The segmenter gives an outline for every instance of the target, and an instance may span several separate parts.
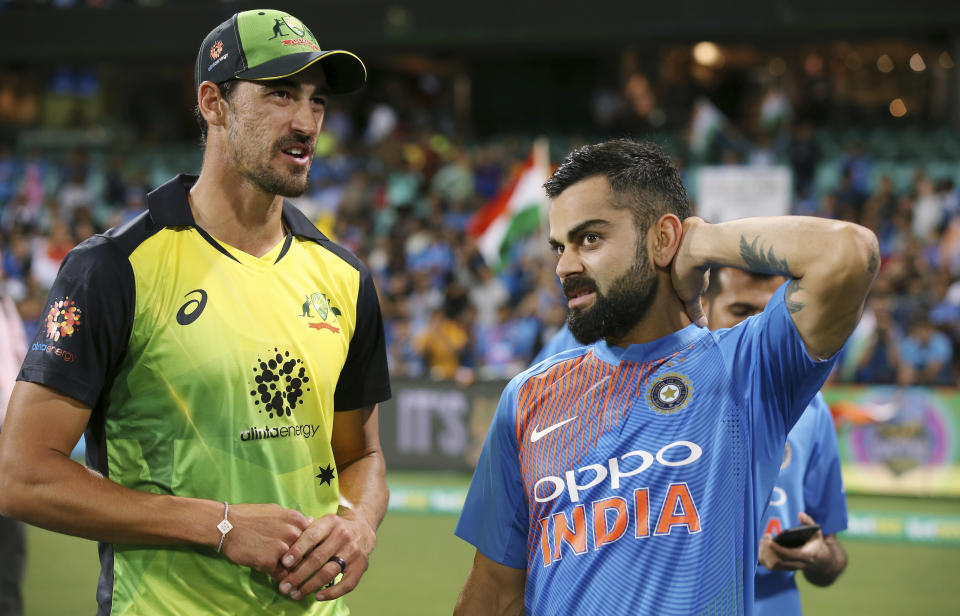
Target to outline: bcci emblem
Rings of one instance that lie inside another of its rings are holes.
[[[209,53],[211,59],[216,60],[221,54],[223,49],[223,45],[222,41],[217,40],[211,47]]]
[[[295,34],[300,37],[303,37],[306,31],[305,26],[299,20],[294,17],[288,15],[283,17],[283,21],[286,26]]]
[[[647,396],[650,404],[658,414],[673,414],[686,407],[692,394],[693,388],[688,378],[682,375],[671,373],[660,378],[648,389]]]

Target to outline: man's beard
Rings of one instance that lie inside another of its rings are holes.
[[[282,173],[277,171],[270,166],[270,162],[285,147],[295,144],[302,145],[312,151],[312,146],[308,143],[295,137],[288,137],[280,140],[271,147],[269,155],[266,159],[256,159],[255,148],[251,146],[245,136],[240,136],[239,131],[230,130],[229,135],[233,160],[242,175],[261,191],[267,194],[293,198],[301,196],[306,190],[308,186],[309,167],[305,168],[302,174]],[[237,125],[233,124],[232,129]]]
[[[582,344],[591,344],[601,338],[609,342],[620,341],[647,314],[654,300],[658,285],[658,278],[650,266],[648,257],[642,248],[638,246],[637,257],[633,265],[621,276],[614,281],[606,294],[601,294],[594,280],[584,276],[580,276],[566,279],[563,284],[564,294],[568,296],[577,289],[595,293],[594,305],[590,308],[580,309],[575,308],[568,311],[568,326],[574,337]]]

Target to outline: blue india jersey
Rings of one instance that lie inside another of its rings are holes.
[[[784,290],[781,286],[763,312],[730,329],[713,332],[691,325],[663,338],[624,349],[601,342],[558,354],[513,378],[504,391],[492,423],[455,532],[496,563],[526,570],[525,606],[528,614],[751,614],[760,525],[778,470],[787,434],[827,376],[834,360],[814,361],[807,352],[784,303]]]
[[[821,394],[817,394],[788,435],[778,475],[761,532],[769,532],[774,536],[784,529],[799,525],[798,514],[803,511],[810,515],[820,526],[824,535],[835,534],[847,528],[847,510],[835,427],[828,407]],[[760,565],[757,570],[755,596],[755,613],[759,616],[798,616],[802,613],[800,597],[794,578],[795,571],[771,571]]]

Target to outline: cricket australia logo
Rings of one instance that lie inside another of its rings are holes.
[[[680,374],[672,373],[664,376],[655,381],[648,389],[647,396],[650,406],[659,414],[663,415],[676,413],[685,408],[691,399],[693,388],[689,378]]]
[[[294,17],[287,15],[282,18],[284,24],[295,34],[300,37],[303,37],[306,31],[304,24]]]
[[[329,330],[335,333],[339,333],[340,329],[338,326],[338,317],[341,316],[341,311],[336,307],[331,305],[329,300],[325,294],[320,292],[315,292],[309,295],[305,295],[305,300],[301,307],[300,317],[310,319],[309,328],[320,330]],[[311,308],[316,312],[312,313]]]

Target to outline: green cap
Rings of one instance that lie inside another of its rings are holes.
[[[322,50],[313,34],[301,21],[285,12],[266,9],[238,12],[209,33],[203,41],[197,57],[195,69],[195,88],[205,81],[220,83],[233,79],[260,80],[277,79],[295,74],[318,62],[323,66],[330,93],[348,93],[360,89],[366,81],[366,69],[359,57],[349,51],[339,50]]]

